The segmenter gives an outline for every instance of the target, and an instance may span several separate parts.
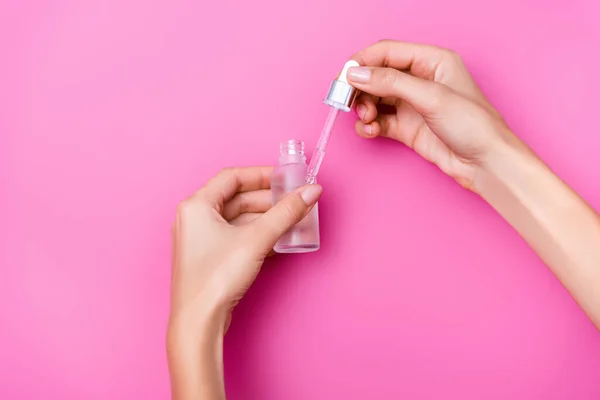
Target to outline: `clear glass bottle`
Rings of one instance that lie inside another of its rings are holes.
[[[306,157],[304,153],[304,141],[292,139],[281,143],[280,148],[280,153],[279,164],[274,171],[271,180],[271,187],[273,199],[273,204],[275,204],[286,194],[304,185],[306,176],[307,168]],[[316,204],[306,217],[283,235],[274,247],[275,252],[280,253],[299,253],[310,252],[318,250],[320,246],[318,211],[318,204]]]

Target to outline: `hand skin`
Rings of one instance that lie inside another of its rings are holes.
[[[310,211],[320,196],[322,188],[316,184],[302,187],[284,197],[277,205],[271,207],[270,178],[272,167],[249,167],[223,170],[195,194],[180,204],[172,230],[173,248],[170,318],[167,335],[167,351],[173,399],[225,399],[222,352],[223,338],[231,320],[231,312],[255,279],[265,258],[272,250],[279,237]]]
[[[348,69],[348,81],[363,92],[357,100],[356,110],[359,120],[355,126],[359,135],[369,138],[382,136],[402,142],[455,179],[458,183],[480,195],[506,219],[528,243],[568,290],[598,329],[600,329],[600,216],[568,186],[563,182],[522,142],[513,134],[498,113],[485,98],[474,82],[458,55],[452,51],[431,46],[382,40],[352,56],[362,66]],[[391,106],[393,113],[378,112],[380,105]]]
[[[358,134],[367,138],[381,136],[400,141],[437,166],[464,187],[480,195],[512,225],[539,255],[570,292],[595,325],[600,329],[600,216],[562,181],[524,144],[511,131],[498,113],[485,98],[456,54],[450,51],[431,46],[389,41],[382,41],[352,56],[363,66],[348,70],[348,81],[363,92],[357,100],[356,111],[359,117],[356,127]],[[231,312],[256,277],[264,260],[280,236],[303,217],[316,202],[322,190],[317,185],[300,188],[271,209],[269,187],[270,168],[257,167],[224,170],[190,198],[181,203],[173,229],[173,259],[171,312],[167,336],[167,348],[173,399],[225,399],[222,352],[223,338],[231,319]],[[378,111],[383,104],[395,111],[390,114]]]

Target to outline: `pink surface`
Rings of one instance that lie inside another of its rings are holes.
[[[314,145],[328,109],[320,102],[333,76],[351,53],[380,38],[397,38],[449,46],[460,52],[484,90],[517,132],[596,208],[600,208],[598,111],[600,26],[596,1],[366,1],[124,1],[118,0],[33,2],[3,1],[0,14],[0,196],[0,399],[164,399],[170,395],[163,339],[168,311],[170,247],[169,231],[176,204],[223,166],[276,163],[279,140],[296,137]],[[364,141],[353,134],[354,116],[345,115],[337,125],[320,178],[326,189],[321,205],[322,250],[314,254],[271,260],[235,314],[225,351],[227,387],[230,399],[576,399],[600,399],[600,335],[561,286],[512,229],[485,204],[400,145],[383,140]]]

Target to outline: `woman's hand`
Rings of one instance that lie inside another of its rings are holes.
[[[318,200],[322,190],[320,186],[310,185],[300,188],[284,197],[277,205],[271,208],[270,176],[273,168],[267,167],[225,169],[192,196],[180,204],[172,231],[173,245],[171,307],[167,344],[172,383],[173,398],[225,398],[222,377],[222,337],[229,324],[232,310],[254,281],[265,259],[281,235],[304,217]]]
[[[382,41],[357,53],[352,57],[363,66],[350,68],[347,75],[348,81],[364,93],[357,99],[356,111],[359,117],[356,128],[358,133],[365,137],[385,136],[403,142],[426,159],[434,163],[464,186],[479,194],[509,222],[531,246],[570,292],[595,325],[600,330],[600,216],[550,170],[528,147],[512,134],[497,111],[490,105],[476,85],[458,56],[454,52],[431,46],[389,41]],[[381,106],[391,106],[394,112],[387,114],[379,111]]]
[[[427,160],[434,163],[465,187],[473,189],[477,167],[485,164],[494,150],[502,143],[515,141],[514,137],[496,110],[490,105],[473,80],[457,54],[452,51],[432,46],[390,41],[382,41],[355,54],[352,58],[364,66],[348,69],[348,82],[362,91],[356,103],[356,111],[359,118],[355,129],[363,137],[385,136],[399,141],[412,148]],[[379,112],[384,107],[392,110],[387,113]]]

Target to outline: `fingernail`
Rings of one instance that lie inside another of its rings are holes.
[[[306,205],[312,205],[316,203],[322,192],[322,187],[319,185],[308,185],[302,190],[301,195],[302,200],[304,201]]]
[[[371,75],[371,69],[366,67],[350,67],[347,72],[347,78],[352,81],[358,83],[366,83],[370,81]]]
[[[365,125],[363,129],[364,129],[364,133],[367,135],[372,135],[373,131],[373,127],[370,125]]]
[[[365,105],[361,104],[357,106],[356,110],[358,117],[363,121],[367,112],[367,108]]]

